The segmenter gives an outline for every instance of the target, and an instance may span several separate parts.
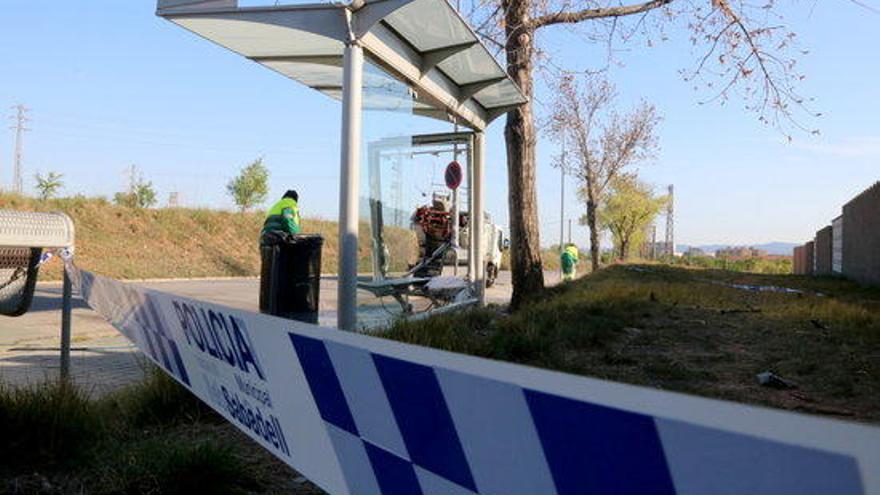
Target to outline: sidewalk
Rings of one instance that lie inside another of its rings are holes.
[[[23,386],[57,379],[60,367],[60,350],[61,286],[50,282],[38,284],[30,312],[20,317],[0,317],[0,385]],[[71,370],[73,381],[94,396],[100,396],[144,377],[144,365],[143,358],[134,347],[100,316],[85,305],[76,295],[73,300]]]
[[[86,393],[96,398],[107,394],[143,378],[147,363],[146,359],[121,336],[91,340],[81,345],[74,346],[71,351],[71,377],[73,382],[83,388]],[[0,352],[0,384],[19,387],[57,380],[60,368],[59,350],[57,346],[32,347],[28,346],[11,348]]]

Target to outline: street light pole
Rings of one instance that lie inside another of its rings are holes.
[[[565,170],[566,162],[565,139],[565,135],[563,131],[562,135],[561,150],[561,161],[560,165],[561,177],[560,210],[560,230],[559,245],[560,257],[564,251],[563,242],[564,244],[565,216]],[[560,263],[560,280],[562,276],[562,268]]]

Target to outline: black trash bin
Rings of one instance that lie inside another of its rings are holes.
[[[261,237],[261,257],[260,312],[310,323],[318,323],[321,265],[321,255],[323,240],[321,235],[293,235],[281,232],[268,232]]]

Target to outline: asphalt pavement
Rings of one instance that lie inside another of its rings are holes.
[[[56,377],[58,372],[61,308],[61,283],[39,283],[37,288],[31,310],[21,317],[0,317],[0,384],[19,385],[38,382]],[[110,325],[75,295],[73,303],[71,370],[74,381],[96,395],[101,395],[140,378],[146,366],[141,355]],[[137,285],[161,291],[249,311],[259,311],[259,281],[255,278],[243,279],[208,279],[131,282]],[[367,292],[359,291],[358,299],[360,318],[372,326],[391,320],[400,313],[399,307],[390,297],[380,301]],[[323,277],[321,288],[319,322],[326,326],[335,326],[336,312],[336,277]],[[487,300],[491,303],[503,304],[509,301],[511,290],[510,272],[501,272],[495,285],[487,291]],[[555,283],[559,276],[547,273],[547,283]]]

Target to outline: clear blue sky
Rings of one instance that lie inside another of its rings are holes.
[[[5,0],[0,21],[0,116],[18,102],[30,106],[33,121],[25,143],[25,183],[30,189],[34,171],[64,172],[67,193],[111,195],[125,186],[124,168],[134,163],[156,185],[164,203],[169,191],[180,191],[185,204],[230,208],[224,185],[244,164],[261,155],[273,173],[273,198],[289,187],[300,189],[306,213],[333,219],[337,210],[339,104],[154,16],[154,1],[93,0],[89,1]],[[659,186],[671,183],[676,185],[678,243],[750,243],[805,240],[839,213],[841,204],[880,178],[880,58],[880,16],[841,0],[826,0],[809,9],[809,2],[791,2],[786,19],[810,53],[802,60],[803,93],[815,97],[824,116],[815,122],[822,136],[796,135],[793,144],[736,106],[698,105],[708,94],[696,92],[678,76],[678,69],[690,67],[694,59],[685,31],[667,29],[669,40],[648,48],[637,41],[616,56],[621,65],[609,72],[625,106],[643,98],[656,104],[663,115],[658,160],[641,167],[643,177]],[[559,173],[549,165],[555,146],[542,136],[539,145],[539,189],[543,244],[557,241],[559,224]],[[489,129],[487,202],[492,215],[506,224],[507,193],[501,118]],[[573,69],[603,66],[602,51],[581,46],[565,31],[543,33],[545,44]],[[396,119],[374,113],[364,116],[368,137],[404,132],[449,130],[451,126],[422,119]],[[0,181],[10,183],[13,136],[4,124],[0,130]],[[567,210],[579,216],[582,208],[573,194],[567,196]],[[577,226],[574,237],[582,243],[587,235]],[[541,88],[537,100],[546,101],[548,92]]]

